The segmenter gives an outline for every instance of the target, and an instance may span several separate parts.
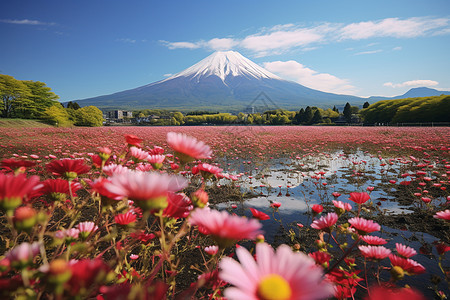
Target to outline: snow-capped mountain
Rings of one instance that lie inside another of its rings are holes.
[[[233,51],[221,52],[219,51],[214,53],[192,66],[179,73],[176,74],[160,82],[168,81],[178,77],[188,77],[194,80],[200,81],[203,78],[210,76],[217,76],[224,82],[231,76],[243,76],[249,78],[260,79],[264,78],[281,80],[283,79],[273,74],[241,55],[240,53]]]
[[[334,104],[343,106],[347,101],[354,105],[363,103],[365,99],[352,96],[327,93],[308,88],[297,83],[285,80],[273,74],[235,51],[216,52],[190,67],[166,79],[133,89],[103,96],[80,100],[75,100],[80,106],[94,105],[102,109],[129,109],[158,108],[185,110],[193,110],[206,109],[224,111],[242,111],[249,107],[261,94],[270,101],[270,109],[279,108],[297,109],[308,105],[312,106],[327,107]]]

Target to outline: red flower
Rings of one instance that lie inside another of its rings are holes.
[[[176,218],[176,219],[181,218],[185,218],[190,215],[189,214],[193,207],[191,200],[184,194],[182,193],[178,194],[170,192],[168,194],[168,206],[164,209],[163,214],[163,216],[167,217]]]
[[[331,255],[328,253],[320,251],[315,251],[317,252],[310,253],[309,256],[314,259],[317,265],[320,265],[326,268],[327,266],[328,268],[328,264],[331,258]]]
[[[0,208],[7,210],[11,210],[22,204],[23,199],[33,192],[33,190],[39,182],[39,176],[32,176],[28,178],[23,174],[16,176],[8,174],[0,174]]]
[[[411,275],[425,273],[425,269],[422,265],[411,259],[408,259],[397,256],[393,254],[388,255],[392,265],[392,266],[396,267],[395,266],[399,267],[404,271]]]
[[[314,204],[316,205],[312,205],[311,208],[314,213],[317,214],[321,213],[323,211],[323,207],[324,206],[320,205]]]
[[[370,199],[370,195],[368,193],[364,192],[359,193],[357,192],[352,192],[354,193],[350,193],[350,198],[348,199],[358,204],[362,204],[366,202]]]
[[[70,279],[67,283],[66,287],[72,295],[82,296],[79,294],[80,290],[92,290],[96,285],[99,286],[103,284],[110,269],[101,259],[95,259],[91,260],[87,259],[83,259],[75,262],[70,262],[70,267],[72,275]]]
[[[270,219],[269,215],[266,214],[256,209],[252,208],[250,208],[250,209],[252,213],[253,217],[259,220],[266,220]]]
[[[141,144],[141,142],[144,140],[134,135],[131,135],[127,134],[126,136],[125,134],[126,143],[130,146],[142,147]]]
[[[12,159],[5,159],[0,162],[1,167],[7,168],[8,169],[15,170],[21,168],[25,168],[35,166],[36,164],[35,162],[23,160],[18,160],[14,158],[10,158]]]
[[[114,217],[116,224],[123,225],[127,225],[135,222],[136,220],[136,215],[130,212],[128,212],[124,214],[119,214]]]
[[[149,243],[148,242],[156,237],[155,234],[152,233],[148,234],[143,231],[138,231],[130,234],[130,237],[138,240],[145,244]]]
[[[60,199],[61,197],[57,194],[61,194],[70,195],[69,187],[69,183],[67,180],[61,179],[48,179],[42,182],[43,186],[37,192],[41,194],[39,195],[50,195],[53,199],[54,200],[62,200]],[[80,184],[76,182],[71,182],[71,188],[73,196],[77,196],[75,192],[79,190],[82,188]]]
[[[64,158],[66,159],[52,161],[45,166],[48,172],[56,176],[60,176],[69,179],[75,179],[78,175],[83,174],[89,172],[90,168],[89,166],[85,165],[83,159],[72,159]]]
[[[419,292],[413,289],[409,288],[391,289],[384,287],[378,287],[370,289],[370,295],[363,299],[368,300],[425,300],[426,298]]]

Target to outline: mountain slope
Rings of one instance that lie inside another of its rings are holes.
[[[381,100],[398,99],[412,98],[423,97],[427,97],[445,95],[450,95],[450,91],[440,91],[438,90],[425,87],[420,87],[416,88],[412,88],[402,95],[392,97],[388,97],[374,96],[368,98],[369,101],[377,101]]]
[[[108,95],[80,100],[74,100],[81,106],[94,105],[103,109],[115,109],[166,108],[183,110],[202,109],[207,108],[222,111],[242,111],[252,103],[262,92],[268,97],[273,108],[298,108],[309,105],[320,106],[328,106],[332,104],[341,104],[347,102],[354,104],[362,104],[365,99],[357,97],[327,93],[305,87],[295,82],[284,80],[273,74],[234,51],[216,52],[194,65],[166,79],[133,89]]]

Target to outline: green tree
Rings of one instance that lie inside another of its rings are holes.
[[[67,108],[73,109],[76,110],[81,108],[77,102],[75,102],[69,101],[67,104]]]
[[[363,109],[368,108],[370,105],[370,103],[366,101],[363,105]]]
[[[175,120],[180,124],[178,125],[182,125],[186,122],[184,122],[184,117],[182,113],[180,112],[174,112],[173,114],[173,118],[175,118]]]
[[[44,110],[50,107],[53,105],[58,103],[59,96],[52,92],[50,87],[46,86],[46,84],[42,82],[38,81],[22,81],[27,86],[31,93],[29,97],[32,103],[28,111],[26,111],[24,117],[29,118],[41,118]]]
[[[20,117],[20,113],[25,110],[32,106],[32,101],[30,100],[31,94],[29,89],[26,84],[19,80],[17,80],[11,76],[7,75],[0,74],[0,97],[1,105],[2,117],[9,118],[15,116]]]
[[[305,110],[304,116],[304,120],[303,123],[306,124],[311,124],[311,122],[313,118],[313,112],[310,106],[307,106]]]
[[[319,110],[317,109],[315,112],[311,121],[312,124],[322,123],[323,121],[322,115],[321,114]]]
[[[350,123],[352,118],[352,112],[351,105],[347,102],[345,106],[343,111],[343,115],[347,123]]]
[[[71,126],[74,124],[73,123],[70,119],[70,117],[68,111],[58,104],[55,104],[45,109],[43,113],[42,114],[42,119],[48,124],[60,127],[66,127]]]
[[[103,124],[103,114],[101,110],[94,106],[86,106],[88,107],[83,107],[75,111],[75,117],[76,115],[75,124],[77,126],[84,126],[95,127],[102,126]]]

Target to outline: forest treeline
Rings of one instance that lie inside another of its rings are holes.
[[[13,77],[8,75],[0,74],[0,113],[2,118],[36,119],[51,125],[64,127],[73,125],[80,126],[102,126],[103,122],[103,114],[101,110],[94,106],[89,106],[80,108],[79,104],[69,102],[66,108],[58,101],[59,97],[44,83],[39,81],[34,81],[18,80]]]
[[[450,95],[442,95],[440,96],[426,97],[379,101],[362,110],[360,113],[365,123],[371,124],[380,123],[389,123],[393,124],[398,123],[411,123],[434,122],[450,122]]]

